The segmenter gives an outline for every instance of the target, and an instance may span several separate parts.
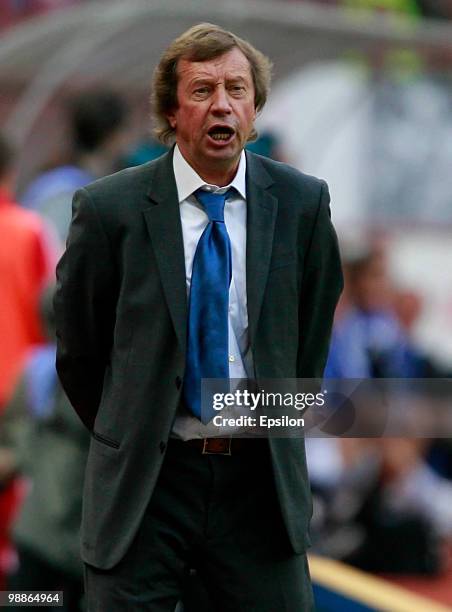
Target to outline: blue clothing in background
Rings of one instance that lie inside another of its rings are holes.
[[[366,312],[353,307],[336,325],[333,334],[325,374],[325,378],[368,378],[379,377],[400,378],[423,377],[423,359],[411,344],[396,318],[391,312],[385,310]]]
[[[93,181],[95,177],[90,173],[76,166],[66,165],[45,172],[36,178],[28,187],[20,199],[22,205],[35,211],[51,223],[56,228],[59,238],[65,242],[72,214],[72,198],[75,191]]]
[[[56,346],[52,343],[36,349],[32,351],[26,363],[24,375],[25,379],[28,405],[32,418],[38,420],[50,416],[53,410],[56,390],[58,384],[57,373],[55,368]]]

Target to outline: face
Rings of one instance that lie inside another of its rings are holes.
[[[254,105],[254,88],[249,62],[242,52],[236,47],[223,55],[208,61],[194,62],[182,59],[178,63],[178,85],[177,90],[178,108],[173,110],[167,117],[176,134],[176,141],[184,157],[205,181],[227,184],[234,176],[241,153],[253,128],[256,113]]]
[[[390,279],[387,268],[387,264],[383,256],[375,256],[360,272],[355,280],[354,293],[357,304],[364,310],[369,311],[387,307],[391,300],[392,296]]]

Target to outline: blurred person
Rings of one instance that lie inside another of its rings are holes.
[[[0,134],[0,264],[1,278],[0,301],[0,336],[2,340],[2,349],[0,353],[0,409],[4,404],[28,347],[43,342],[43,335],[38,313],[39,294],[47,281],[53,276],[57,253],[48,230],[36,214],[22,209],[13,199],[12,192],[14,179],[13,162],[14,157],[12,148]]]
[[[68,102],[68,119],[70,131],[72,162],[46,171],[33,180],[21,197],[21,204],[34,210],[54,224],[62,242],[65,241],[71,217],[71,208],[72,196],[77,189],[98,178],[112,172],[118,168],[118,164],[129,144],[129,137],[127,120],[128,110],[125,102],[119,94],[109,90],[83,91]]]
[[[381,476],[384,501],[393,511],[421,516],[430,523],[438,536],[452,538],[452,483],[434,472],[426,462],[425,457],[430,445],[430,439],[415,439],[385,438],[377,442],[381,453]]]
[[[57,253],[51,244],[50,236],[39,216],[32,212],[24,210],[15,203],[12,194],[14,179],[14,156],[12,148],[0,134],[0,336],[1,340],[0,361],[0,414],[8,399],[26,354],[30,348],[43,342],[44,338],[38,314],[39,295],[46,282],[53,276]],[[9,522],[17,501],[16,481],[11,481],[0,488],[0,583],[6,568],[10,564],[11,555],[7,534]]]
[[[21,591],[32,590],[63,590],[64,612],[80,612],[83,593],[83,575],[79,549],[79,540],[84,472],[90,436],[71,408],[58,380],[55,368],[55,334],[52,302],[54,289],[52,284],[43,293],[41,301],[41,315],[47,331],[47,343],[29,352],[3,417],[0,430],[0,482],[4,483],[17,474],[24,475],[28,484],[25,498],[13,523],[12,536],[18,555],[18,568],[8,577],[8,589]]]
[[[423,306],[423,302],[421,297],[416,291],[409,289],[396,289],[394,299],[394,308],[397,318],[408,335],[411,335],[418,319],[422,312]],[[429,467],[433,469],[434,474],[438,477],[442,477],[452,480],[452,440],[445,438],[440,438],[432,440],[426,452],[426,460]],[[418,350],[417,355],[420,376],[427,378],[452,378],[452,366],[441,366],[428,356]]]
[[[324,182],[242,149],[254,133],[254,119],[266,101],[270,77],[270,62],[249,43],[213,24],[198,24],[172,42],[161,59],[154,77],[155,107],[160,137],[176,142],[169,153],[148,164],[121,172],[77,191],[66,251],[58,267],[58,288],[55,302],[58,334],[57,369],[72,404],[92,435],[85,479],[82,544],[89,611],[152,610],[173,611],[188,569],[196,568],[217,610],[304,611],[314,608],[305,551],[311,504],[302,439],[216,437],[219,430],[200,411],[200,384],[202,377],[320,377],[323,371],[335,306],[343,284],[336,236],[330,220],[328,190]]]
[[[423,305],[421,296],[415,291],[408,289],[396,289],[394,293],[393,305],[395,313],[399,321],[403,328],[408,334],[412,333],[414,327],[422,312]]]
[[[434,472],[424,459],[430,440],[384,438],[371,440],[367,439],[352,438],[335,440],[315,440],[313,451],[326,453],[331,463],[332,475],[318,471],[321,463],[314,460],[313,469],[309,463],[316,503],[314,518],[313,543],[316,551],[351,564],[366,571],[410,574],[434,574],[444,569],[446,560],[442,542],[452,536],[452,483]]]
[[[446,378],[451,376],[452,370],[439,364],[432,358],[422,350],[416,346],[413,336],[415,327],[422,313],[424,305],[422,297],[415,290],[399,288],[394,288],[392,304],[394,312],[411,345],[411,357],[415,375],[424,378]]]
[[[368,492],[361,500],[354,517],[354,525],[363,532],[362,541],[344,560],[367,571],[412,574],[436,574],[444,568],[446,563],[443,546],[444,539],[452,537],[452,483],[434,472],[424,459],[431,441],[424,439],[383,438],[372,443],[374,455],[374,475],[368,478]]]
[[[325,374],[328,378],[371,378],[388,377],[392,378],[421,377],[424,373],[424,364],[398,320],[394,307],[394,291],[390,280],[385,253],[380,247],[373,247],[358,255],[352,260],[346,263],[347,293],[349,301],[347,310],[338,321],[334,329]]]

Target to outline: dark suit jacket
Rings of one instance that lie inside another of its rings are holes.
[[[74,197],[73,218],[66,250],[57,268],[58,285],[55,301],[58,344],[57,368],[64,387],[77,413],[92,433],[85,483],[82,529],[82,559],[98,568],[110,568],[123,557],[142,519],[161,467],[168,439],[180,399],[185,366],[187,311],[183,241],[171,152],[153,162],[106,177],[78,191]],[[343,285],[336,236],[329,217],[329,197],[326,184],[284,165],[247,152],[247,302],[250,338],[257,378],[321,377],[325,365],[334,310]],[[270,445],[276,488],[291,544],[295,552],[305,551],[311,506],[303,439],[270,439]]]

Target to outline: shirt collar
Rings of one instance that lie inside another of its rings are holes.
[[[181,153],[179,148],[176,143],[173,156],[173,166],[179,202],[180,203],[184,201],[198,189],[205,186],[211,188],[215,192],[217,191],[222,192],[232,187],[236,189],[242,198],[246,200],[246,156],[244,151],[242,151],[238,168],[235,176],[231,183],[224,187],[220,188],[214,185],[210,185],[203,180],[187,162]]]

